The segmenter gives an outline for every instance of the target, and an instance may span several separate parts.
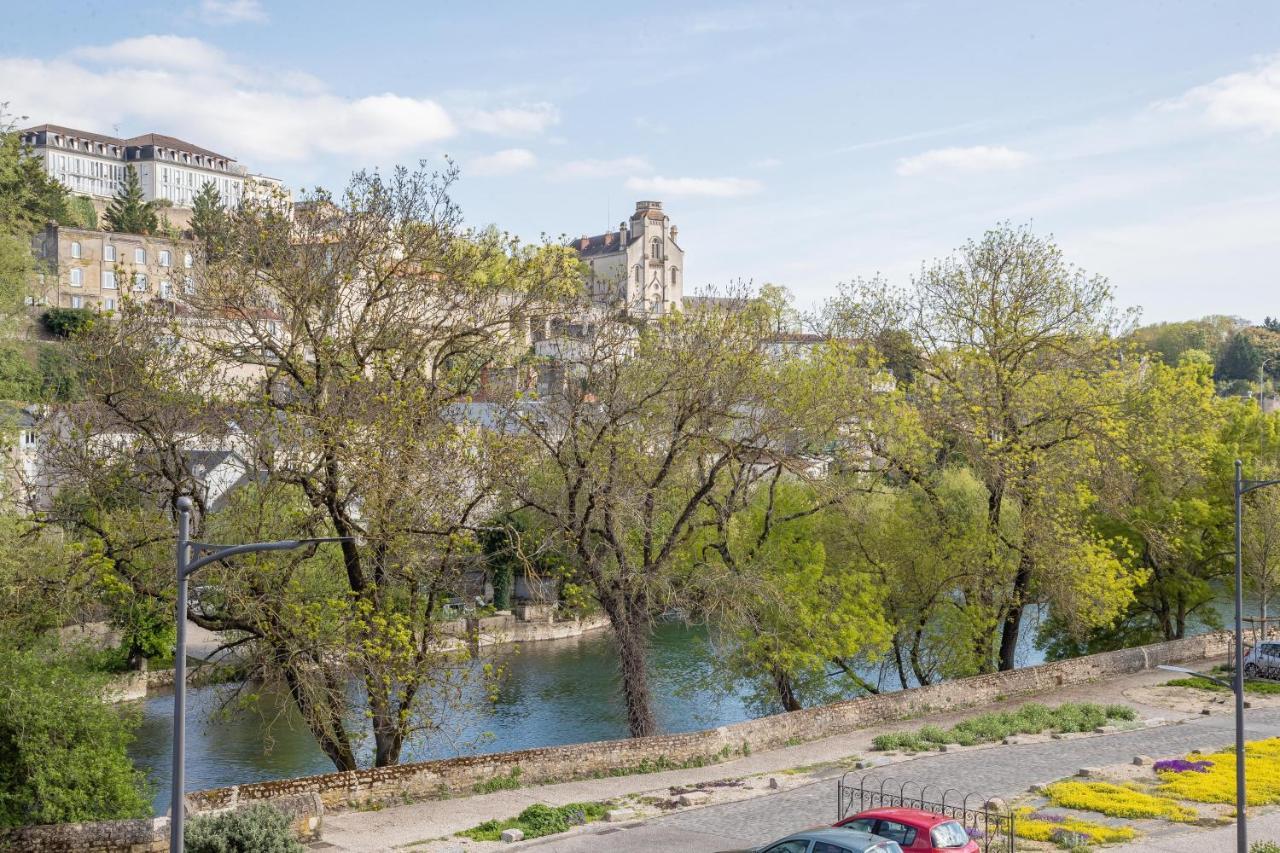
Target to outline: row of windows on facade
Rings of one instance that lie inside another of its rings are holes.
[[[82,150],[91,154],[95,153],[104,156],[120,157],[124,153],[120,147],[114,144],[83,140],[74,137],[66,138],[59,134],[52,134],[51,139],[55,147],[63,147],[73,150]],[[197,153],[154,147],[153,152],[155,159],[167,159],[214,169],[227,169],[227,161]],[[35,136],[31,135],[28,139],[29,144],[34,144]],[[134,159],[141,159],[139,151]]]
[[[643,284],[643,267],[638,264],[634,268],[634,278],[636,284]],[[678,268],[673,267],[670,271],[670,281],[672,285],[676,285],[678,280]]]
[[[117,280],[115,272],[111,270],[103,270],[101,288],[106,289],[117,289]],[[148,286],[148,278],[145,273],[135,272],[133,276],[133,291],[146,291]],[[77,287],[83,286],[83,271],[78,268],[70,270],[69,281],[70,286]],[[183,278],[183,290],[189,295],[195,292],[194,278],[188,275]],[[168,298],[172,293],[171,283],[167,278],[160,281],[160,295]]]
[[[158,264],[162,267],[170,267],[172,262],[172,253],[168,250],[160,250],[158,254]],[[105,244],[103,251],[103,261],[116,261],[116,247],[111,244]],[[146,249],[139,247],[134,247],[134,264],[146,264]],[[72,241],[70,245],[70,254],[73,259],[78,259],[82,257],[82,247],[79,241]],[[192,268],[194,260],[191,252],[185,252],[184,257],[184,268]]]

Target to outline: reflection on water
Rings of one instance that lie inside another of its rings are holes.
[[[453,756],[466,751],[490,752],[625,737],[627,729],[612,638],[606,631],[579,638],[484,650],[485,659],[506,670],[494,705],[473,701],[442,734],[421,736],[406,746],[404,761]],[[260,704],[266,714],[278,716],[264,745],[262,714],[257,712],[217,713],[232,687],[208,687],[189,690],[186,773],[188,791],[277,778],[330,772],[334,769],[283,697],[265,696]],[[667,732],[691,731],[753,717],[745,690],[714,679],[703,629],[665,623],[657,628],[650,661],[651,681],[659,725]],[[148,770],[158,787],[155,803],[158,814],[167,811],[171,755],[172,695],[154,694],[144,702],[144,719],[130,752],[137,765]]]

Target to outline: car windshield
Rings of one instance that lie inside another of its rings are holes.
[[[933,828],[931,835],[932,844],[936,848],[955,848],[962,847],[970,841],[968,834],[962,825],[957,821],[952,820],[941,824]]]

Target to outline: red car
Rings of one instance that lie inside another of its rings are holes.
[[[861,830],[897,842],[905,853],[980,853],[980,846],[970,836],[959,821],[927,811],[909,808],[882,808],[864,811],[840,821],[834,826]]]

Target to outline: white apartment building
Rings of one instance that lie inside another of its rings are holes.
[[[43,161],[47,172],[73,193],[84,195],[99,201],[107,201],[117,193],[125,178],[127,167],[131,165],[137,170],[145,200],[165,199],[178,208],[190,208],[195,196],[206,182],[212,182],[226,205],[238,204],[244,192],[247,170],[230,158],[173,137],[152,133],[125,139],[49,124],[22,130],[22,142]]]

